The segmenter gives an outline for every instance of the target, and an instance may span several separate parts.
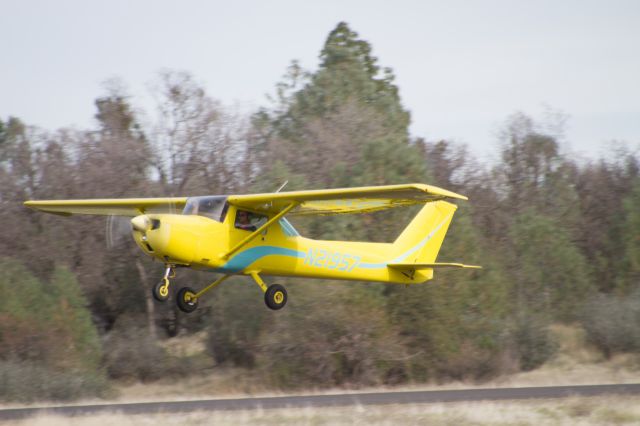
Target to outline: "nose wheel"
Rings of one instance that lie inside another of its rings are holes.
[[[166,278],[164,278],[153,287],[152,292],[154,299],[160,302],[165,302],[169,297],[169,280]]]
[[[152,294],[155,299],[160,302],[165,302],[169,297],[169,293],[170,279],[175,277],[175,272],[172,266],[167,266],[164,276],[161,281],[154,286],[152,290]]]

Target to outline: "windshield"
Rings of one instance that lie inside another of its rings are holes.
[[[184,215],[198,215],[210,218],[220,222],[224,221],[228,208],[228,204],[226,203],[227,197],[223,196],[207,196],[203,197],[189,197],[182,213]]]

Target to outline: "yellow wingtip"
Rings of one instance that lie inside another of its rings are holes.
[[[468,201],[468,197],[439,187],[428,185],[423,184],[424,191],[432,194],[441,195],[450,198],[458,199]]]

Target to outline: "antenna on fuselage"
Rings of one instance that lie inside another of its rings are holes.
[[[288,183],[288,180],[284,182],[275,192],[275,193],[279,193]]]

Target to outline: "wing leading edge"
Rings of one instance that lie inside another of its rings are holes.
[[[128,216],[133,217],[141,214],[150,213],[177,213],[182,211],[187,200],[186,196],[178,198],[142,198],[120,199],[98,199],[76,200],[35,200],[24,202],[25,206],[39,211],[67,216],[75,214]]]

